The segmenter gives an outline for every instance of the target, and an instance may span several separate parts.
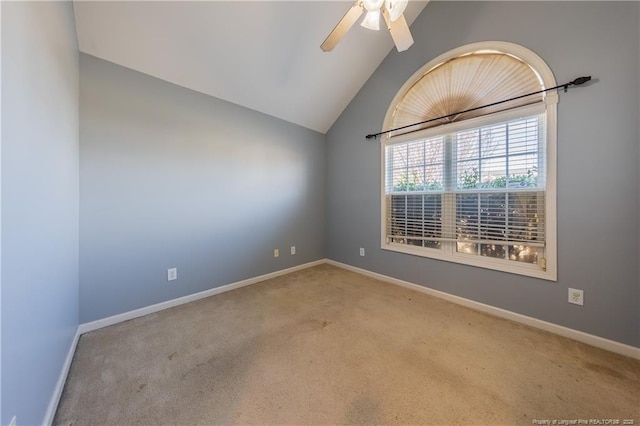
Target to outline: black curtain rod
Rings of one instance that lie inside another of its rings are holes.
[[[508,99],[461,111],[445,115],[420,122],[407,125],[373,134],[367,134],[366,139],[376,138],[381,135],[411,127],[427,123],[465,113],[474,111],[480,109],[489,107],[515,100],[549,91],[564,88],[565,93],[570,86],[581,85],[591,80],[591,76],[585,76],[574,79],[573,81],[550,88],[522,95]],[[406,134],[418,131],[423,129],[418,129],[404,133]]]

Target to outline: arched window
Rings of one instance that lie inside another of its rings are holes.
[[[382,228],[382,248],[401,252],[552,280],[556,280],[556,208],[555,204],[556,126],[557,93],[552,91],[460,114],[455,113],[556,86],[552,71],[535,53],[521,46],[504,42],[482,42],[464,46],[441,55],[416,72],[397,93],[386,114],[383,129],[397,128],[443,116],[449,117],[390,133],[383,137]]]

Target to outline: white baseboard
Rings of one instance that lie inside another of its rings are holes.
[[[60,399],[62,394],[77,345],[80,335],[79,327],[78,327],[69,349],[59,377],[51,399],[44,417],[43,424],[48,426],[52,425]]]
[[[640,348],[628,345],[555,324],[471,300],[391,277],[331,260],[325,260],[328,264],[380,280],[424,293],[463,306],[498,317],[510,320],[562,336],[612,352],[640,360]]]
[[[78,333],[82,334],[112,325],[157,312],[208,297],[260,282],[269,279],[297,271],[325,263],[327,259],[320,260],[311,262],[285,269],[229,284],[189,295],[156,304],[86,323],[80,324]]]

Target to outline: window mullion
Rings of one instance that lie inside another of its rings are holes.
[[[442,212],[441,218],[443,231],[442,236],[445,240],[442,245],[443,251],[450,254],[454,252],[455,248],[456,230],[455,197],[454,193],[456,178],[456,157],[455,134],[448,134],[444,136],[444,165],[443,163],[444,192],[442,196],[441,206]]]

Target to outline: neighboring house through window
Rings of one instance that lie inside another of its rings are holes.
[[[556,92],[551,91],[389,133],[383,137],[382,151],[382,248],[405,253],[553,280],[557,280],[556,243]],[[383,129],[402,127],[556,86],[552,71],[536,54],[521,46],[503,42],[483,42],[464,46],[439,56],[414,74],[399,91],[388,109]]]

